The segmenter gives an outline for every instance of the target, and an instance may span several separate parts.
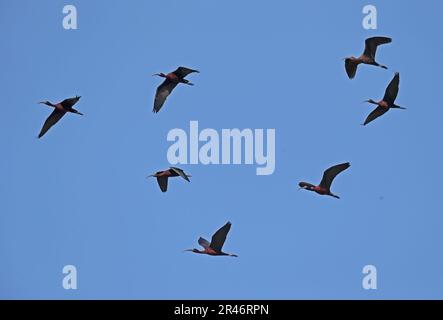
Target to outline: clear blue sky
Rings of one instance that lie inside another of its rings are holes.
[[[0,119],[0,298],[54,298],[58,299],[97,298],[189,299],[242,298],[284,299],[313,298],[443,298],[442,211],[441,190],[443,154],[441,148],[443,110],[440,103],[442,66],[441,17],[443,5],[437,1],[398,3],[391,1],[112,1],[0,1],[0,84],[2,112]],[[154,180],[145,180],[146,175],[169,166],[166,159],[168,131],[173,128],[188,128],[190,120],[198,120],[201,128],[276,128],[276,170],[272,176],[256,176],[254,166],[181,166],[193,176],[190,184],[175,178],[167,194],[162,194]],[[178,87],[159,114],[151,113],[154,92],[161,80],[151,74],[170,71],[181,65],[196,68],[202,73],[189,77],[197,85]],[[361,54],[365,37],[387,34],[394,42],[379,49],[377,59],[390,70],[362,66],[352,82],[345,74],[342,57]],[[398,102],[408,110],[392,110],[366,127],[360,125],[373,107],[362,103],[363,99],[380,99],[395,70],[402,74]],[[199,235],[207,238],[228,220],[233,224],[224,249],[239,255],[238,259],[182,253],[183,249],[196,247]],[[40,140],[36,137],[50,109],[35,103],[45,98],[54,102],[77,94],[83,96],[77,107],[85,116],[67,115]],[[335,180],[333,191],[343,197],[339,200],[297,190],[299,180],[319,182],[324,168],[349,160],[353,166]],[[378,6],[378,31],[362,29],[362,7],[368,3]],[[378,291],[362,290],[362,268],[369,263],[378,267]],[[62,266],[72,264],[78,268],[78,291],[62,289]],[[78,30],[65,31],[62,26],[64,4],[74,4],[78,11]]]

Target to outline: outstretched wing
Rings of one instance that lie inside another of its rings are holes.
[[[366,119],[363,125],[366,125],[371,122],[377,118],[381,116],[388,111],[388,108],[383,107],[379,106],[371,112]]]
[[[60,104],[62,105],[64,109],[70,109],[79,101],[80,97],[78,96],[75,97],[63,100]]]
[[[167,79],[157,88],[156,92],[153,110],[154,114],[155,113],[159,112],[166,100],[178,83]]]
[[[348,58],[346,59],[345,60],[345,67],[347,74],[350,79],[353,79],[355,76],[357,70],[358,64],[352,61],[352,60]]]
[[[157,181],[160,188],[162,192],[166,192],[167,191],[168,183],[168,177],[164,176],[159,176],[161,177],[157,177]]]
[[[394,103],[396,98],[398,94],[399,88],[399,79],[400,81],[399,73],[397,72],[394,77],[389,84],[385,92],[385,94],[383,100],[389,104],[390,106]]]
[[[184,67],[179,67],[173,72],[177,77],[181,78],[185,78],[188,74],[193,73],[199,73],[199,71],[197,70],[192,69]]]
[[[207,249],[210,245],[209,241],[201,237],[198,240],[199,246],[200,244],[203,248]]]
[[[373,37],[365,40],[365,46],[364,55],[373,59],[375,59],[376,52],[378,46],[384,44],[389,43],[393,40],[392,39],[387,37]]]
[[[174,167],[170,167],[171,171],[172,170],[176,173],[181,177],[187,181],[190,182],[188,175],[181,169]]]
[[[320,186],[329,190],[332,183],[335,177],[340,173],[350,167],[350,163],[348,162],[344,163],[333,166],[328,169],[324,172],[323,177],[320,183]]]
[[[38,136],[38,138],[40,138],[54,125],[65,115],[65,112],[61,111],[57,109],[54,109],[54,110],[46,120]]]
[[[210,245],[210,247],[214,250],[218,252],[221,252],[223,246],[226,239],[226,237],[229,232],[231,227],[231,223],[227,222],[224,226],[219,229],[212,237]]]

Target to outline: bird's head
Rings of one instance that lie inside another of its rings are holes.
[[[312,184],[304,182],[300,182],[299,185],[300,189],[302,189],[313,190],[314,186]]]
[[[368,99],[363,102],[367,103],[376,104],[378,103],[372,99]]]
[[[184,250],[184,252],[188,252],[201,253],[198,249],[194,248],[192,249],[188,249]]]
[[[166,75],[163,73],[155,73],[157,74],[153,74],[153,76],[157,76],[161,77],[166,78]]]
[[[40,104],[44,104],[49,106],[53,106],[53,104],[51,102],[47,101],[42,101],[38,103]]]
[[[154,173],[154,174],[149,175],[145,178],[156,177],[158,176],[158,173]]]

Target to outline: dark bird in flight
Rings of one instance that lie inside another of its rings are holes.
[[[54,108],[54,110],[46,120],[38,136],[39,139],[68,112],[80,115],[84,115],[72,107],[78,102],[81,97],[77,96],[72,98],[66,99],[59,103],[53,105],[50,101],[46,101],[38,102]]]
[[[399,106],[394,103],[399,91],[399,86],[400,76],[398,72],[396,72],[394,77],[391,81],[386,89],[384,97],[381,101],[377,102],[371,99],[364,101],[366,102],[377,105],[377,108],[372,111],[368,116],[365,121],[363,125],[366,125],[387,112],[390,108],[397,109],[407,109]]]
[[[390,43],[393,39],[386,37],[374,37],[366,39],[365,44],[365,48],[363,54],[358,58],[353,56],[345,58],[345,67],[347,74],[350,79],[354,78],[359,64],[365,64],[377,66],[382,68],[387,69],[387,67],[376,62],[375,59],[377,48],[378,46],[383,44]]]
[[[188,249],[184,251],[190,251],[195,253],[204,254],[215,256],[224,256],[239,257],[236,255],[222,252],[222,248],[226,239],[227,235],[229,232],[231,227],[231,223],[227,222],[224,226],[214,233],[210,242],[205,239],[201,237],[198,240],[199,245],[203,247],[203,250],[193,249]]]
[[[171,177],[176,177],[180,176],[181,177],[187,181],[190,182],[189,177],[191,177],[191,175],[186,174],[183,170],[175,167],[171,167],[168,169],[163,171],[159,171],[154,174],[149,176],[150,177],[156,177],[160,188],[162,192],[166,192],[167,191],[168,183],[168,178]]]
[[[331,185],[335,177],[340,173],[350,167],[350,163],[348,162],[333,166],[328,169],[324,172],[323,177],[319,185],[317,186],[304,182],[300,182],[299,185],[300,188],[315,192],[321,195],[328,195],[340,199],[339,196],[333,194],[330,190]]]
[[[164,73],[153,74],[165,78],[162,84],[157,88],[155,98],[153,110],[154,114],[155,113],[159,112],[168,97],[176,86],[180,83],[190,85],[194,85],[185,78],[187,75],[194,72],[199,73],[199,71],[191,69],[184,67],[179,67],[174,71],[165,75]]]

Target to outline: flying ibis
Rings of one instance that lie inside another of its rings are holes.
[[[353,56],[345,58],[345,67],[347,74],[350,79],[354,78],[359,64],[365,64],[377,66],[382,68],[387,69],[387,67],[376,62],[375,59],[377,48],[378,46],[383,44],[390,43],[393,39],[386,37],[373,37],[365,40],[365,48],[363,54],[359,57],[355,57]]]
[[[54,104],[48,101],[39,102],[40,104],[44,104],[50,107],[54,108],[54,110],[49,116],[46,120],[38,136],[40,138],[54,125],[67,113],[72,113],[80,115],[84,115],[72,107],[78,102],[81,97],[77,96],[72,98],[66,99],[59,103]]]
[[[311,184],[306,182],[300,182],[299,185],[300,188],[315,192],[318,194],[331,196],[340,200],[339,196],[333,194],[330,190],[331,185],[335,177],[340,173],[350,167],[350,163],[347,162],[333,166],[324,171],[323,177],[319,185],[317,186]]]
[[[191,177],[191,175],[186,174],[182,169],[174,167],[170,167],[169,169],[163,171],[159,171],[154,174],[149,176],[150,177],[156,177],[157,179],[158,184],[162,192],[166,192],[168,187],[168,179],[171,177],[176,177],[180,176],[181,177],[187,181],[190,182],[189,177]]]
[[[189,85],[194,85],[188,80],[184,78],[191,73],[198,73],[200,71],[184,67],[179,67],[174,71],[167,74],[161,73],[153,74],[159,76],[165,79],[161,85],[157,88],[154,103],[153,112],[158,113],[162,107],[165,102],[167,98],[178,84],[181,83]]]
[[[184,251],[188,251],[200,254],[205,254],[213,256],[222,256],[239,257],[236,255],[223,252],[222,249],[228,233],[229,233],[231,227],[231,223],[227,222],[226,224],[213,234],[211,242],[201,237],[198,240],[199,245],[203,247],[203,250],[193,249],[188,249]]]
[[[377,105],[377,106],[367,117],[363,125],[366,125],[384,114],[390,109],[407,109],[399,106],[394,103],[399,91],[399,85],[400,77],[399,73],[395,73],[394,77],[389,84],[385,91],[385,95],[384,95],[383,99],[377,102],[371,99],[364,101],[366,102]]]

